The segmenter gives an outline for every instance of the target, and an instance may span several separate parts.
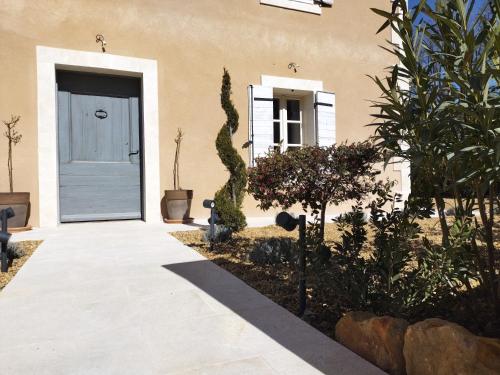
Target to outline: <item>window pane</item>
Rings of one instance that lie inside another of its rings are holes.
[[[298,123],[289,123],[287,124],[288,134],[288,143],[293,144],[301,144],[300,124]]]
[[[280,119],[280,100],[277,98],[273,98],[273,119]]]
[[[275,121],[274,123],[273,134],[273,141],[274,143],[278,143],[281,141],[280,132],[280,123],[279,121]]]
[[[299,121],[300,119],[300,101],[298,100],[287,100],[287,118],[288,120]]]

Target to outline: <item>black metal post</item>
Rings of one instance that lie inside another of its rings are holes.
[[[212,251],[214,250],[215,230],[216,213],[215,206],[213,206],[212,208],[211,206],[211,211],[210,230],[210,250]]]
[[[1,211],[0,210],[1,229],[2,233],[5,237],[6,238],[2,238],[1,245],[1,272],[4,273],[8,271],[8,258],[7,254],[8,248],[7,250],[8,244],[8,237],[10,237],[7,232],[7,222],[8,220],[7,209],[5,209]]]
[[[297,225],[299,226],[298,259],[297,265],[299,278],[299,307],[298,316],[302,317],[305,314],[307,297],[306,294],[306,215],[299,215],[298,219],[294,217],[286,212],[282,212],[276,216],[276,224],[281,227],[290,232],[296,229]]]
[[[11,207],[5,208],[7,209],[0,210],[0,214],[1,228],[0,235],[1,249],[0,258],[1,264],[0,268],[1,272],[8,272],[9,262],[7,251],[8,251],[8,244],[11,234],[7,232],[8,227],[7,225],[8,219],[14,217],[15,213]]]
[[[210,217],[209,221],[210,229],[209,227],[210,250],[213,251],[215,236],[215,226],[218,219],[217,216],[215,205],[215,200],[205,199],[203,202],[203,207],[206,208],[210,208]]]
[[[306,309],[306,299],[307,301],[306,292],[306,215],[300,215],[298,220],[299,222],[299,246],[298,263],[299,285],[299,310],[298,314],[301,318],[303,316]]]

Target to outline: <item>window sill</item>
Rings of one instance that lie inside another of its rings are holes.
[[[321,15],[321,7],[317,4],[310,4],[296,1],[284,0],[260,0],[261,4],[269,5],[289,9],[310,13]]]

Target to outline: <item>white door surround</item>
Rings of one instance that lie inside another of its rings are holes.
[[[46,227],[59,225],[58,161],[57,122],[57,101],[56,70],[61,69],[140,77],[142,78],[142,113],[143,135],[143,196],[144,218],[146,222],[161,222],[160,201],[159,133],[157,64],[156,60],[127,57],[102,53],[89,52],[37,46],[36,50],[37,66],[38,146],[38,177],[39,227]]]

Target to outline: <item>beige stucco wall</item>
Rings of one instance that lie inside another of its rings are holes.
[[[205,217],[208,213],[201,206],[201,200],[212,196],[227,178],[226,173],[217,156],[214,143],[216,135],[225,118],[219,102],[220,84],[223,66],[227,67],[232,75],[234,102],[240,114],[240,129],[235,138],[235,145],[248,162],[248,153],[241,147],[248,139],[247,85],[260,83],[261,74],[292,77],[323,81],[325,90],[335,92],[337,103],[337,141],[365,139],[373,129],[364,126],[371,122],[369,100],[377,97],[378,91],[365,74],[381,75],[391,58],[377,46],[390,38],[389,32],[374,35],[382,21],[370,11],[369,7],[390,8],[389,0],[336,0],[332,8],[324,8],[321,16],[262,5],[256,0],[58,0],[0,0],[0,119],[7,119],[11,113],[21,115],[22,143],[16,147],[14,158],[15,190],[32,192],[32,225],[38,225],[36,45],[99,52],[100,46],[95,43],[95,35],[101,33],[106,37],[108,53],[158,60],[161,188],[172,188],[171,172],[174,154],[174,139],[177,127],[181,127],[185,133],[181,159],[181,187],[194,189],[193,217]],[[8,185],[6,170],[6,142],[0,139],[0,191],[7,191]],[[247,216],[267,215],[256,208],[256,203],[249,198],[244,202]],[[287,66],[292,60],[301,66],[295,74]],[[389,177],[399,179],[399,173],[390,168]]]

